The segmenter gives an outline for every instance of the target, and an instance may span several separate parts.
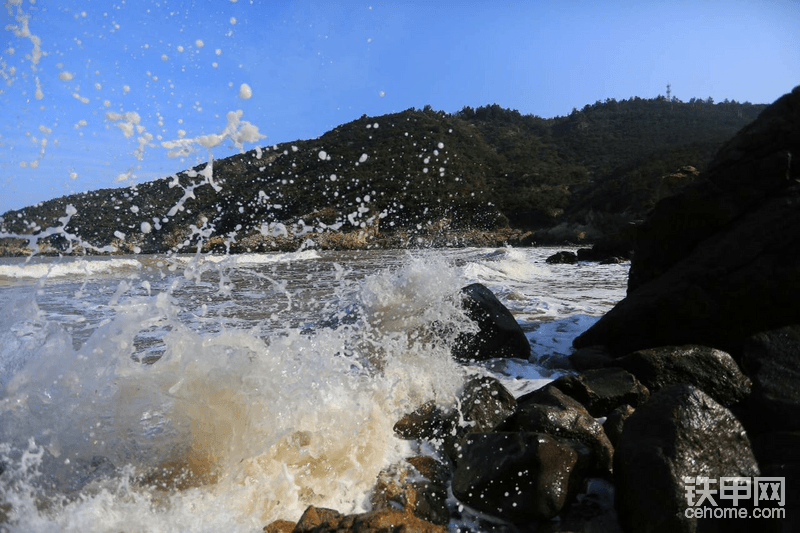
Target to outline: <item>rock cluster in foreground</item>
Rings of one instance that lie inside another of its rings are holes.
[[[558,379],[539,390],[516,399],[491,378],[469,380],[453,413],[427,404],[399,421],[395,429],[399,437],[432,442],[440,452],[441,459],[415,458],[396,468],[414,473],[397,486],[376,491],[372,513],[341,518],[335,511],[310,508],[299,523],[274,523],[266,531],[445,531],[448,519],[458,519],[465,506],[482,513],[473,528],[482,531],[777,531],[794,531],[800,526],[800,332],[800,162],[800,86],[780,99],[724,146],[705,174],[681,192],[660,202],[640,231],[632,260],[628,296],[573,343],[579,349],[570,357],[577,374]],[[756,477],[773,478],[773,484],[728,486],[727,495],[748,493],[738,501],[722,497],[722,481],[738,477],[754,481]],[[719,511],[717,517],[685,511],[701,497],[706,486]],[[783,512],[777,519],[729,518],[753,512],[756,506]],[[458,505],[445,516],[442,504],[448,481]]]

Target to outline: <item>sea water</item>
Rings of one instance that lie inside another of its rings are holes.
[[[155,256],[0,259],[0,469],[0,531],[257,531],[276,519],[296,520],[310,504],[349,513],[368,511],[370,492],[380,471],[407,456],[437,453],[427,444],[397,439],[391,428],[402,415],[430,400],[449,410],[469,375],[493,375],[517,396],[540,387],[559,375],[556,362],[569,354],[571,340],[623,297],[628,265],[549,265],[543,261],[554,249],[469,249],[340,252],[307,250],[294,253],[227,256]],[[454,363],[449,352],[456,334],[476,329],[459,305],[458,289],[474,281],[487,285],[513,313],[532,343],[529,360],[497,360],[470,366]]]

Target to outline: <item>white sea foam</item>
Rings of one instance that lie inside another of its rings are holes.
[[[320,258],[319,252],[315,250],[305,250],[296,252],[258,254],[220,255],[178,256],[177,259],[184,263],[195,261],[214,263],[223,263],[231,265],[264,264],[313,260]]]
[[[141,269],[141,263],[134,259],[107,259],[105,260],[68,260],[57,262],[42,262],[22,264],[0,264],[0,278],[4,277],[17,279],[26,278],[55,278],[69,276],[88,276],[106,273],[116,270],[129,269]]]
[[[153,288],[148,281],[146,294],[124,281],[116,289],[107,319],[100,323],[85,343],[76,348],[68,330],[45,315],[35,301],[22,296],[4,308],[0,320],[7,329],[0,367],[4,388],[0,402],[0,454],[15,482],[0,488],[0,498],[13,506],[13,530],[172,531],[253,531],[278,518],[296,519],[310,503],[352,513],[367,510],[369,493],[380,469],[412,453],[409,443],[396,439],[391,427],[402,414],[431,399],[449,407],[464,379],[464,370],[449,357],[447,333],[432,331],[432,322],[469,325],[452,296],[463,281],[455,269],[436,259],[411,258],[397,268],[378,270],[360,280],[338,263],[327,263],[335,288],[334,302],[352,301],[356,307],[341,314],[344,319],[311,329],[282,328],[264,337],[246,329],[228,329],[212,335],[186,324],[184,306],[202,307],[190,294]],[[49,505],[52,512],[38,510],[44,501],[67,494],[81,494]],[[241,259],[241,266],[265,261],[263,255]],[[304,260],[320,257],[311,251],[295,255]],[[155,353],[159,358],[144,365],[143,356]],[[37,481],[42,475],[51,481],[47,490]],[[265,264],[276,264],[281,255],[275,253]]]

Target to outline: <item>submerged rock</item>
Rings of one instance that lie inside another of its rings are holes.
[[[551,264],[577,264],[578,260],[578,256],[574,252],[566,251],[559,251],[546,259],[546,263]]]
[[[477,333],[461,334],[452,349],[453,358],[463,361],[480,361],[496,357],[528,359],[531,353],[530,343],[512,314],[486,286],[476,282],[462,289],[463,305],[469,317],[478,324],[479,329]]]
[[[754,477],[759,475],[759,469],[744,428],[732,413],[698,388],[686,385],[676,385],[655,393],[648,402],[636,410],[626,421],[614,457],[614,476],[616,484],[616,508],[625,531],[677,532],[719,531],[722,526],[719,522],[701,523],[686,516],[687,500],[687,478],[694,481],[700,475],[716,480],[724,476]],[[715,502],[722,504],[722,500],[715,498]]]

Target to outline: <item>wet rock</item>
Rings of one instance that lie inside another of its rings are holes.
[[[750,430],[754,435],[754,448],[763,476],[785,477],[786,481],[786,518],[772,531],[800,531],[800,326],[795,325],[756,334],[745,342],[742,355],[743,370],[751,376],[753,388],[745,417]]]
[[[470,433],[465,440],[463,451],[454,472],[452,486],[453,494],[462,502],[478,510],[518,523],[549,519],[557,515],[578,489],[585,473],[585,467],[579,460],[579,456],[571,447],[548,435],[531,432],[499,432],[495,433]]]
[[[650,400],[634,412],[627,420],[615,453],[614,474],[616,485],[616,506],[623,529],[630,532],[646,530],[655,532],[694,531],[718,531],[723,525],[718,522],[700,522],[686,516],[687,500],[687,479],[702,476],[715,479],[725,476],[751,477],[759,475],[759,470],[744,428],[731,412],[700,390],[688,385],[676,385],[654,393]]]
[[[695,345],[673,347],[661,347],[637,351],[614,361],[613,365],[623,368],[634,375],[652,392],[677,384],[688,384],[697,387],[723,405],[732,406],[747,398],[750,393],[751,382],[728,353],[712,348]]]
[[[800,324],[757,334],[747,340],[743,349],[742,362],[744,369],[751,377],[753,384],[751,403],[751,417],[756,427],[774,430],[800,430]]]
[[[412,412],[405,415],[394,425],[394,431],[400,438],[410,440],[431,440],[439,438],[443,438],[452,431],[455,421],[455,416],[451,413],[447,413],[431,401],[424,404],[416,409]]]
[[[400,438],[437,441],[450,458],[455,458],[458,453],[458,442],[469,432],[487,432],[493,430],[515,411],[516,401],[512,394],[496,379],[491,377],[474,377],[467,381],[456,402],[456,409],[446,412],[431,402],[425,404],[396,423],[394,427],[395,432]]]
[[[722,148],[702,176],[680,192],[659,202],[639,229],[629,277],[628,295],[599,321],[573,341],[575,348],[603,344],[620,356],[644,348],[698,344],[725,350],[738,358],[744,340],[758,332],[800,323],[800,229],[800,158],[790,155],[800,153],[800,90],[799,86],[766,109],[757,120],[743,129]]]
[[[460,410],[464,421],[474,432],[483,432],[492,430],[496,427],[515,411],[517,403],[513,395],[495,378],[485,376],[481,377],[474,377],[467,381],[460,398]]]
[[[589,370],[580,375],[563,376],[552,382],[552,386],[557,388],[569,396],[579,401],[593,417],[605,417],[614,409],[620,405],[627,404],[635,407],[646,401],[650,394],[647,388],[638,381],[634,375],[620,368],[602,368],[604,369]]]
[[[444,526],[430,523],[416,517],[409,513],[387,508],[366,513],[346,516],[335,529],[325,530],[313,530],[322,533],[341,533],[345,532],[360,533],[388,533],[403,532],[436,533],[446,533],[448,529]]]
[[[459,413],[454,413],[457,418],[453,420],[453,429],[444,439],[445,451],[450,458],[455,460],[459,452],[459,444],[465,435],[472,432],[488,432],[493,430],[514,413],[517,403],[512,394],[495,378],[487,377],[469,379],[459,399]]]
[[[603,424],[603,428],[611,444],[616,448],[623,430],[625,421],[634,413],[635,409],[631,406],[626,404],[618,407],[611,411]]]
[[[551,264],[577,264],[578,260],[578,256],[574,252],[566,251],[560,251],[546,258],[546,263]]]
[[[479,328],[478,334],[461,334],[452,349],[453,358],[463,361],[479,361],[497,357],[529,359],[531,351],[529,341],[510,311],[504,306],[488,288],[476,282],[462,289],[463,305],[469,317],[476,322]]]
[[[343,515],[337,511],[333,509],[309,506],[298,521],[295,527],[295,532],[327,531],[336,527],[343,520]]]
[[[538,432],[566,439],[573,439],[584,444],[591,452],[590,472],[601,476],[608,475],[612,468],[613,448],[601,426],[582,404],[551,385],[549,385],[519,398],[516,412],[497,428],[498,431]]]
[[[553,520],[543,524],[537,529],[537,533],[621,533],[621,529],[614,505],[614,486],[606,480],[600,479],[590,479],[585,483],[586,488],[577,495],[576,500],[560,513],[557,520]]]
[[[373,510],[396,509],[408,512],[425,521],[440,525],[447,524],[449,520],[449,511],[447,505],[447,488],[448,472],[446,467],[432,458],[421,456],[407,459],[407,463],[392,466],[381,472],[370,500]]]
[[[294,529],[294,533],[390,533],[406,531],[412,531],[422,533],[446,533],[446,527],[429,523],[416,517],[409,513],[387,508],[366,513],[350,515],[342,515],[334,510],[309,506]]]
[[[276,520],[263,528],[264,533],[292,533],[294,530],[296,525],[295,522],[284,520]]]

